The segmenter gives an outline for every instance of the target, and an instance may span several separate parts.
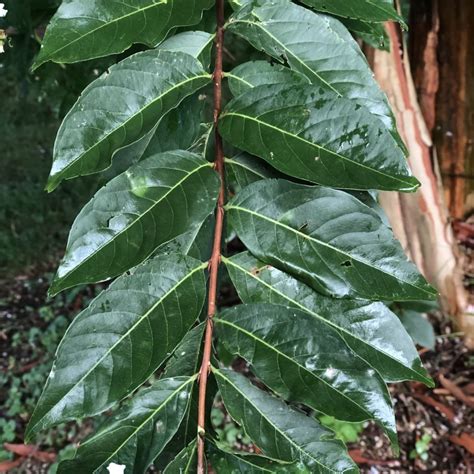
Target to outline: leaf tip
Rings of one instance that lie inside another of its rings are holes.
[[[46,191],[49,193],[53,192],[58,186],[60,182],[57,178],[51,175],[50,175],[47,181],[46,185],[44,189]]]

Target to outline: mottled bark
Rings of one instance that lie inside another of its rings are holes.
[[[400,132],[409,150],[409,162],[414,174],[422,182],[422,187],[414,194],[381,193],[381,202],[387,213],[396,234],[410,257],[418,266],[430,282],[436,286],[440,293],[441,302],[445,311],[456,317],[462,329],[466,332],[469,343],[474,344],[474,320],[466,315],[467,304],[465,291],[462,282],[462,274],[455,241],[443,197],[442,185],[436,165],[436,160],[432,161],[432,145],[429,131],[422,114],[418,101],[407,56],[402,54],[397,27],[393,24],[387,25],[391,40],[391,53],[376,51],[371,55],[375,76],[387,94],[394,110]],[[431,92],[425,95],[424,108],[433,114],[433,96]],[[432,57],[432,51],[425,56]]]
[[[436,149],[443,182],[445,195],[451,217],[461,219],[472,212],[474,207],[474,153],[473,149],[474,131],[474,45],[474,2],[462,0],[417,0],[412,3],[410,23],[410,57],[414,79],[421,107],[429,129],[433,129],[433,139]]]

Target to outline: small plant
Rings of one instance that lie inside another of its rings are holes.
[[[409,455],[410,459],[414,459],[419,458],[426,463],[429,457],[429,450],[432,438],[428,433],[424,433],[421,438],[416,441],[415,445],[415,449],[412,450]]]
[[[435,299],[437,294],[405,256],[369,190],[413,192],[420,185],[407,166],[406,153],[387,100],[378,87],[351,30],[378,44],[384,36],[381,21],[403,21],[387,0],[303,1],[304,6],[285,0],[225,0],[119,1],[64,0],[47,29],[35,67],[49,61],[68,64],[121,53],[121,60],[86,88],[59,127],[47,189],[51,192],[65,180],[100,172],[111,179],[84,207],[72,226],[65,255],[50,288],[51,296],[73,286],[117,278],[72,323],[59,346],[46,386],[28,426],[29,441],[40,431],[61,422],[100,414],[130,397],[88,440],[81,444],[74,459],[61,462],[57,472],[91,473],[118,466],[126,472],[143,473],[153,463],[165,472],[205,472],[208,465],[218,472],[353,472],[357,470],[343,443],[309,413],[318,412],[346,422],[378,421],[397,450],[396,424],[386,383],[410,379],[433,385],[407,332],[384,302]],[[216,439],[208,418],[217,389],[227,412],[261,453],[257,456],[236,452]],[[260,52],[259,60],[233,64],[234,54],[225,55],[224,33],[236,44],[246,41]],[[224,273],[229,275],[242,304],[218,308],[219,292]],[[251,369],[253,381],[219,362],[221,352],[245,359]],[[154,373],[160,378],[142,388]]]
[[[337,438],[346,443],[354,443],[358,441],[360,435],[364,428],[364,423],[350,423],[342,421],[337,420],[333,417],[325,415],[319,418],[319,421],[325,426],[329,428],[334,431]]]

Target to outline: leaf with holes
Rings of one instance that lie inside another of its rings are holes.
[[[323,185],[341,188],[360,190],[374,189],[387,190],[414,191],[420,186],[418,180],[412,176],[403,153],[392,136],[380,121],[364,107],[351,100],[339,97],[334,93],[312,85],[265,85],[256,87],[232,100],[225,108],[221,117],[219,129],[225,139],[234,146],[262,158],[279,171],[291,176]]]
[[[100,281],[120,274],[143,261],[159,246],[183,233],[201,226],[203,222],[212,212],[217,198],[219,183],[217,175],[211,168],[212,164],[190,152],[176,151],[153,156],[137,164],[111,181],[95,195],[79,214],[72,227],[66,252],[50,289],[52,294],[81,283]]]
[[[400,245],[393,237],[391,230],[381,220],[377,213],[349,194],[342,191],[316,186],[306,186],[283,180],[266,181],[253,183],[235,197],[227,206],[230,224],[251,253],[262,260],[292,274],[320,292],[337,297],[360,297],[370,299],[414,300],[436,298],[436,292],[417,271],[415,266],[407,260]]]

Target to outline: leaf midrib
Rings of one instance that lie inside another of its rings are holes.
[[[279,41],[268,29],[264,28],[264,25],[269,21],[274,21],[272,20],[262,20],[259,18],[260,23],[255,22],[247,20],[242,20],[240,19],[231,21],[234,24],[239,23],[243,23],[247,24],[254,25],[260,29],[270,37],[274,41],[286,52],[298,62],[306,69],[314,75],[324,84],[331,90],[336,93],[340,98],[343,95],[333,86],[322,77],[318,72],[313,69],[301,59],[288,49],[285,44]]]
[[[144,425],[148,423],[174,398],[182,391],[185,386],[195,381],[198,374],[195,374],[182,384],[166,399],[154,410],[152,412],[139,426],[135,428],[127,439],[97,468],[93,471],[96,473],[126,445],[130,439],[142,429]],[[188,400],[188,406],[191,401]],[[94,441],[91,438],[90,441]],[[104,434],[107,436],[107,433]]]
[[[209,79],[213,76],[207,73],[194,76],[176,84],[145,105],[134,114],[132,115],[120,125],[110,131],[99,140],[69,163],[54,175],[50,176],[50,178],[57,186],[59,178],[65,174],[69,168],[73,166],[79,161],[104,142],[112,135],[118,131],[126,127],[130,121],[134,120],[137,116],[142,115],[144,111],[162,99],[162,98],[188,83],[196,80],[205,78]],[[54,156],[57,156],[56,150],[56,146],[59,146],[59,143],[55,144],[53,152]],[[107,85],[105,84],[100,87],[107,87]],[[114,152],[119,150],[117,148]]]
[[[265,413],[264,413],[228,378],[220,371],[214,368],[213,369],[214,374],[221,377],[237,391],[243,398],[251,403],[254,408],[275,430],[279,432],[281,436],[285,438],[288,442],[304,455],[308,457],[314,461],[323,468],[329,470],[334,473],[338,472],[328,467],[323,464],[321,464],[319,460],[312,455],[307,452],[302,448],[294,441],[290,438],[286,434],[282,429],[274,424]],[[320,440],[323,442],[325,440]]]
[[[414,184],[390,174],[383,173],[378,169],[369,167],[360,162],[357,162],[315,143],[314,143],[295,134],[282,129],[276,126],[263,121],[258,118],[236,112],[226,111],[221,115],[221,120],[228,116],[234,116],[239,117],[245,120],[250,120],[256,122],[260,125],[275,130],[280,133],[291,137],[302,142],[336,157],[341,160],[348,162],[352,165],[365,169],[369,172],[379,174],[385,178],[403,183],[405,187],[409,186],[410,190],[414,188]],[[353,188],[357,190],[361,188]]]
[[[237,160],[230,158],[225,158],[225,162],[231,166],[234,165],[232,166],[240,167],[253,174],[263,179],[266,179],[266,176],[262,174],[241,162]]]
[[[276,294],[290,302],[299,308],[325,323],[331,326],[335,329],[344,333],[360,342],[360,343],[377,351],[396,363],[402,365],[407,370],[416,375],[417,379],[423,376],[415,371],[410,367],[408,367],[380,348],[376,348],[349,331],[342,326],[336,324],[317,313],[273,287],[261,278],[259,278],[251,272],[226,257],[222,257],[222,261],[227,265],[230,265],[237,269],[249,277],[250,277],[269,289]],[[370,360],[363,359],[370,365]]]
[[[234,329],[243,333],[252,339],[252,338],[276,353],[279,356],[290,361],[293,364],[300,368],[304,372],[310,374],[329,388],[329,390],[334,391],[344,398],[351,404],[356,406],[367,415],[370,420],[374,416],[358,403],[353,400],[348,396],[314,373],[286,354],[282,352],[275,347],[268,343],[263,339],[259,337],[247,330],[229,321],[216,317],[213,320],[217,323],[221,323],[233,327]],[[245,358],[242,354],[238,354],[242,357]]]
[[[60,277],[59,281],[63,281],[80,268],[105,247],[109,245],[117,239],[122,234],[126,232],[138,222],[141,220],[158,205],[171,193],[175,191],[186,180],[195,173],[206,167],[212,167],[213,163],[207,162],[190,171],[176,183],[164,194],[147,209],[134,220],[118,232],[108,241],[99,247],[92,253],[90,254],[75,267],[74,267],[67,273]],[[78,238],[83,236],[81,234]]]
[[[383,270],[360,258],[344,252],[336,248],[325,242],[316,239],[274,219],[246,208],[230,204],[225,207],[229,210],[232,209],[250,214],[257,217],[268,221],[277,226],[280,226],[290,231],[307,240],[313,241],[317,244],[328,248],[335,252],[343,255],[346,257],[358,262],[384,274],[393,279],[400,281],[409,286],[428,294],[432,296],[433,294],[405,280],[390,274]],[[383,296],[377,296],[379,297],[383,299]]]
[[[168,4],[168,0],[162,0],[157,2],[153,1],[152,4],[143,8],[139,8],[128,14],[116,18],[109,22],[105,22],[99,26],[79,36],[70,42],[55,50],[49,53],[45,60],[43,62],[47,61],[49,57],[50,58],[57,54],[63,50],[68,48],[72,46],[76,42],[80,41],[86,37],[95,33],[103,28],[105,28],[115,23],[121,22],[123,20],[129,17],[145,12],[146,10]]]
[[[151,314],[161,303],[181,285],[197,272],[202,270],[207,267],[207,262],[206,262],[193,269],[175,284],[164,294],[120,337],[100,358],[79,380],[70,387],[67,391],[53,406],[55,406],[63,399],[74,389],[84,381],[100,364],[104,359],[110,355],[115,348]],[[42,419],[44,419],[45,415],[52,410],[48,410],[35,424],[36,427]]]

